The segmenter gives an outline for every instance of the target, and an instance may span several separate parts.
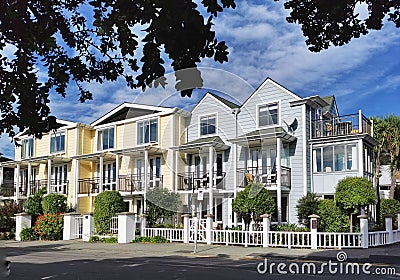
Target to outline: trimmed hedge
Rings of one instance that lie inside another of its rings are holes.
[[[110,224],[111,218],[117,213],[121,213],[124,209],[124,204],[123,199],[119,192],[115,191],[106,191],[96,196],[94,203],[94,222],[97,233],[101,235],[109,234],[110,228]]]

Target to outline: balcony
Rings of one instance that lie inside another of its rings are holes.
[[[251,168],[239,169],[237,170],[238,182],[238,186],[243,188],[252,182],[264,184],[268,189],[273,189],[277,187],[277,177],[276,168],[272,168],[268,166],[263,167]],[[289,189],[291,188],[291,168],[282,166],[281,169],[281,187],[285,187]]]
[[[103,178],[102,190],[113,190],[121,192],[128,192],[130,193],[144,191],[145,187],[145,175],[127,174],[129,175],[119,175],[118,182],[118,187],[116,179],[112,178]],[[78,194],[96,194],[101,192],[100,187],[100,180],[99,176],[94,178],[84,178],[78,180]],[[161,187],[163,186],[163,176],[149,175],[148,174],[147,179],[148,188]]]
[[[191,191],[201,189],[208,189],[210,186],[209,181],[209,177],[208,172],[199,174],[194,172],[188,172],[184,173],[178,173],[178,190],[183,191]],[[216,189],[224,189],[224,180],[226,173],[224,172],[213,172],[213,176],[214,180],[213,185]]]
[[[4,182],[0,187],[0,196],[5,197],[13,197],[15,192],[15,184],[12,182]]]
[[[337,136],[345,135],[364,134],[369,134],[372,138],[372,122],[360,112],[358,114],[354,114],[341,116],[330,119],[316,120],[312,120],[312,138],[315,139],[319,138]]]

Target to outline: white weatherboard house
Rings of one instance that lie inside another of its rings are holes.
[[[302,98],[272,80],[268,77],[242,105],[236,104],[208,92],[192,111],[187,120],[187,140],[185,144],[175,147],[186,164],[184,172],[178,174],[178,192],[183,193],[186,212],[197,212],[202,215],[213,214],[215,221],[223,227],[230,226],[240,222],[231,209],[232,202],[237,193],[242,190],[251,181],[264,184],[276,201],[277,208],[273,217],[274,222],[297,223],[296,208],[297,201],[308,192],[316,192],[320,197],[333,198],[337,181],[348,176],[364,176],[372,180],[373,147],[377,143],[373,136],[373,125],[360,111],[355,115],[339,116],[334,96],[323,97],[315,96]]]

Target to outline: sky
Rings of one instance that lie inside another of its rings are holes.
[[[356,113],[360,108],[366,116],[385,116],[391,114],[400,115],[400,29],[396,29],[393,23],[386,23],[381,31],[370,31],[368,35],[353,40],[345,46],[333,47],[318,53],[313,53],[308,50],[299,25],[287,23],[286,18],[289,12],[283,8],[283,1],[262,1],[236,1],[237,5],[236,9],[227,9],[214,20],[216,35],[220,41],[224,40],[229,47],[229,62],[221,64],[210,59],[203,60],[199,65],[204,83],[204,89],[194,92],[191,98],[182,98],[174,88],[175,77],[170,67],[167,67],[167,88],[150,89],[145,91],[128,89],[123,80],[108,83],[87,85],[95,98],[82,104],[78,102],[78,92],[74,86],[69,87],[66,99],[56,95],[51,95],[51,114],[63,119],[89,124],[123,102],[135,102],[145,104],[179,107],[190,111],[207,90],[215,92],[228,99],[241,104],[268,76],[301,97],[316,95],[335,95],[340,115]],[[14,145],[5,135],[0,140],[0,152],[9,157],[14,158]],[[359,6],[360,18],[366,15],[364,7]]]

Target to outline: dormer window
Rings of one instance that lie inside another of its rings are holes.
[[[65,131],[61,131],[63,132],[58,132],[54,133],[51,135],[50,144],[50,153],[58,153],[65,152]]]
[[[214,113],[213,115],[205,116],[200,118],[200,136],[217,134],[216,133],[216,116]]]
[[[158,118],[137,122],[137,143],[140,144],[150,143],[154,143],[158,142]]]
[[[276,125],[279,123],[279,112],[278,108],[279,106],[278,102],[274,103],[266,104],[258,106],[258,126],[261,127]]]
[[[21,144],[21,158],[28,158],[33,157],[34,151],[34,139],[32,138],[28,138],[30,139],[22,139]]]
[[[114,138],[114,127],[110,127],[112,128],[101,129],[103,130],[98,130],[97,139],[97,150],[99,151],[104,150],[111,149],[115,147]]]

